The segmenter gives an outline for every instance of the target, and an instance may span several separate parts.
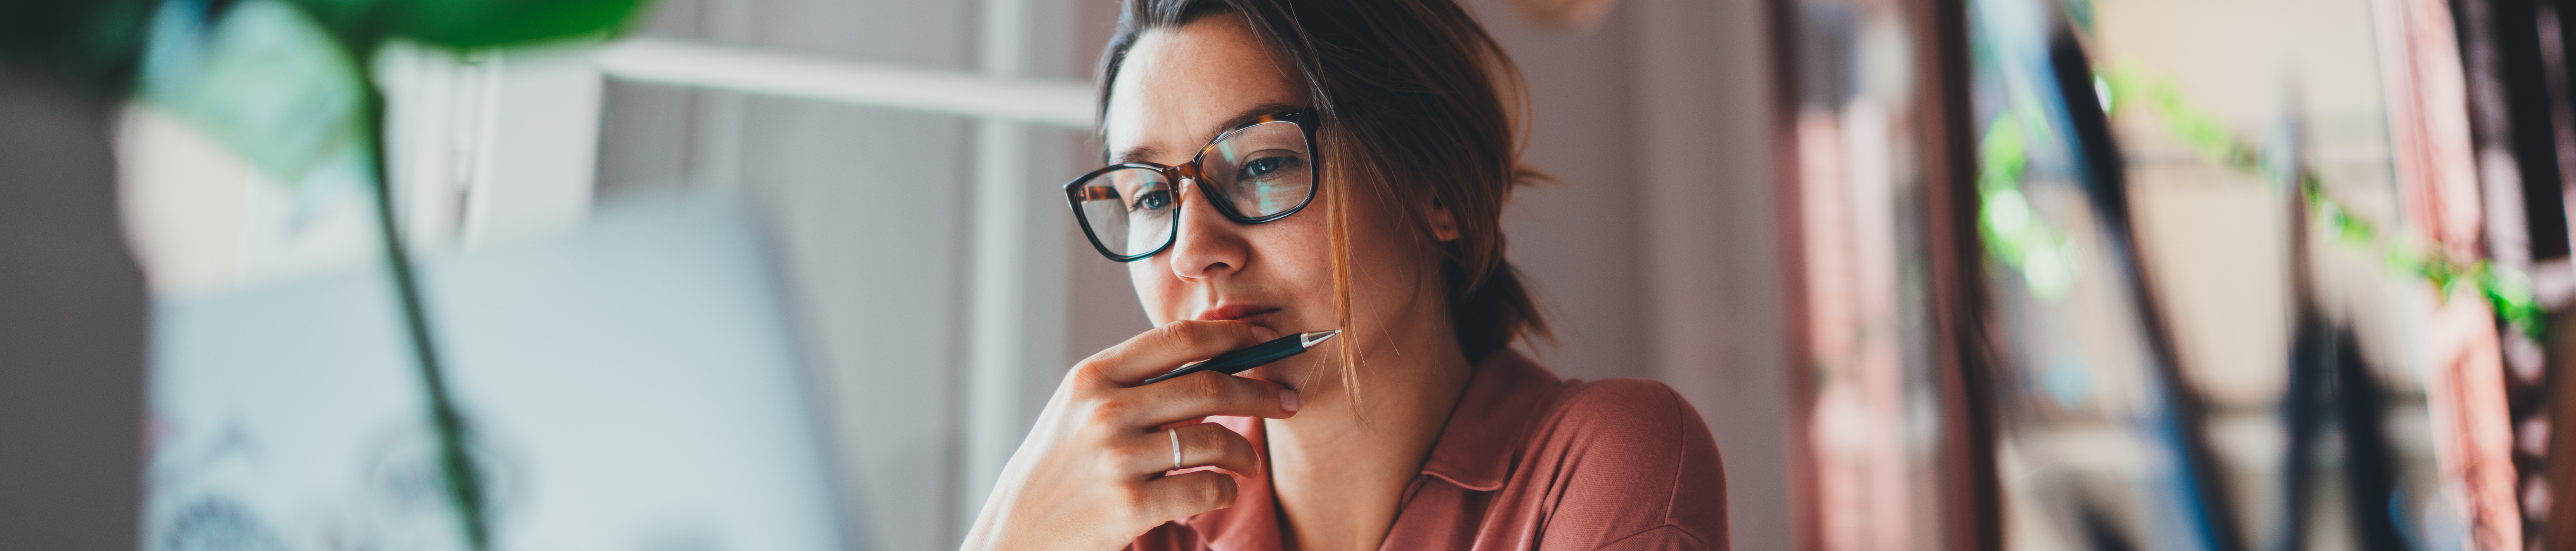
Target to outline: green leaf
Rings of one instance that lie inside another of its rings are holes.
[[[382,37],[382,30],[373,25],[377,15],[385,8],[386,0],[293,0],[325,27],[344,39],[360,45],[378,43]]]
[[[385,3],[387,11],[386,27],[390,34],[409,37],[423,42],[461,49],[503,46],[611,33],[622,28],[631,17],[642,10],[643,0],[374,0]],[[310,3],[359,2],[368,0],[303,0]]]

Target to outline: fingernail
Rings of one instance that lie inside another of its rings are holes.
[[[1268,328],[1256,325],[1251,328],[1253,334],[1259,339],[1265,341],[1276,339],[1278,336],[1276,332]]]
[[[1283,410],[1293,413],[1299,410],[1302,406],[1301,401],[1296,392],[1292,390],[1282,389],[1280,392],[1280,404]]]

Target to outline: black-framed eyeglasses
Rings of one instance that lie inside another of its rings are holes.
[[[1293,215],[1313,200],[1319,184],[1319,159],[1315,152],[1316,110],[1306,108],[1264,116],[1218,135],[1186,164],[1171,166],[1142,162],[1119,163],[1095,170],[1064,185],[1068,201],[1085,233],[1101,254],[1114,261],[1129,262],[1153,256],[1169,248],[1176,238],[1183,183],[1194,183],[1211,198],[1214,209],[1238,224],[1260,224]]]

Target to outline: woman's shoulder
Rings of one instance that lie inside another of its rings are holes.
[[[1593,380],[1566,380],[1534,427],[1528,443],[1538,453],[1558,452],[1584,456],[1607,455],[1625,462],[1663,458],[1667,469],[1681,468],[1685,456],[1702,450],[1714,454],[1715,442],[1704,420],[1689,402],[1671,387],[1659,381],[1635,378],[1613,378]]]
[[[1590,380],[1563,378],[1516,350],[1507,350],[1488,357],[1480,368],[1478,388],[1471,388],[1469,401],[1478,403],[1480,412],[1524,420],[1504,424],[1522,424],[1520,447],[1525,454],[1608,448],[1662,449],[1675,454],[1686,440],[1699,440],[1715,447],[1706,425],[1694,407],[1678,392],[1661,381],[1638,378],[1611,378]],[[1479,419],[1480,425],[1500,419]]]
[[[1632,377],[1592,380],[1564,380],[1553,401],[1532,425],[1522,444],[1524,483],[1545,481],[1546,493],[1561,496],[1550,516],[1549,539],[1583,542],[1573,547],[1600,548],[1671,545],[1677,548],[1725,549],[1725,484],[1722,460],[1710,428],[1687,399],[1663,382]]]
[[[1675,390],[1664,382],[1648,379],[1623,377],[1590,380],[1568,379],[1561,386],[1552,412],[1559,422],[1589,423],[1622,420],[1631,421],[1653,419],[1676,421],[1699,418],[1696,410]]]
[[[1483,359],[1423,473],[1454,484],[1429,486],[1413,501],[1415,507],[1475,506],[1468,516],[1483,524],[1472,533],[1496,535],[1492,548],[1522,548],[1542,537],[1551,549],[1724,549],[1726,540],[1723,472],[1713,437],[1695,409],[1668,385],[1645,379],[1572,380],[1562,378],[1516,351],[1506,350]],[[1457,529],[1425,527],[1417,533],[1434,542],[1461,532]],[[1415,523],[1439,524],[1441,514],[1401,515]]]
[[[1565,379],[1514,350],[1505,350],[1484,360],[1445,433],[1433,466],[1492,466],[1504,456],[1517,456],[1521,466],[1553,465],[1559,468],[1597,464],[1602,473],[1637,471],[1640,476],[1664,475],[1668,484],[1679,469],[1717,470],[1716,444],[1705,422],[1683,396],[1663,382],[1639,378]],[[1469,472],[1469,479],[1488,479]]]

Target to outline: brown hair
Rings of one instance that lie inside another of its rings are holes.
[[[1514,122],[1517,109],[1506,109],[1506,91],[1517,103],[1523,82],[1510,60],[1472,15],[1451,0],[1128,0],[1102,60],[1099,105],[1105,119],[1113,83],[1130,48],[1145,30],[1176,28],[1212,14],[1234,14],[1246,19],[1253,31],[1292,61],[1322,119],[1318,137],[1321,161],[1329,165],[1331,186],[1363,186],[1402,205],[1403,219],[1428,234],[1431,207],[1447,207],[1461,236],[1443,244],[1443,275],[1453,328],[1466,359],[1474,363],[1522,338],[1551,336],[1517,270],[1507,262],[1499,215],[1514,186],[1544,177],[1519,165],[1519,138]],[[1354,193],[1334,193],[1327,209],[1334,251],[1337,325],[1351,330],[1349,238],[1345,216]],[[1344,382],[1355,383],[1357,359],[1342,353]],[[1347,384],[1357,399],[1357,384]]]

